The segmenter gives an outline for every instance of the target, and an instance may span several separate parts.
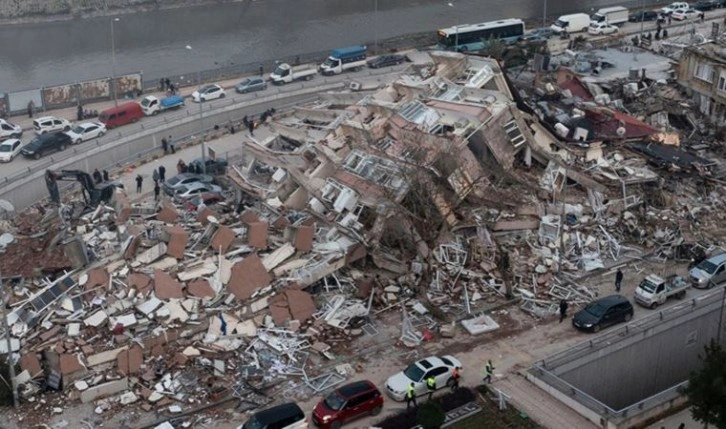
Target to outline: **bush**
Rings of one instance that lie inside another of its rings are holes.
[[[445,413],[441,406],[436,401],[431,401],[425,403],[418,407],[417,418],[419,424],[425,429],[439,429],[444,422],[446,417]]]

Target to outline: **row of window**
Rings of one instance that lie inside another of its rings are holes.
[[[694,72],[694,77],[712,84],[716,79],[717,72],[713,65],[704,63],[697,63],[696,68]],[[723,91],[726,92],[726,70],[721,70],[718,75],[717,87],[719,91]]]

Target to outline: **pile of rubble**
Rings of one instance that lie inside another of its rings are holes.
[[[244,156],[231,166],[225,179],[239,192],[236,202],[189,210],[166,199],[157,204],[131,204],[121,189],[113,202],[69,222],[51,210],[2,227],[3,274],[12,278],[13,292],[8,303],[12,352],[19,358],[22,397],[31,402],[45,389],[62,390],[62,398],[95,403],[101,415],[135,402],[143,410],[166,408],[171,413],[233,396],[259,406],[271,390],[302,386],[316,394],[344,380],[359,368],[331,363],[338,354],[350,353],[349,343],[378,333],[383,312],[400,312],[399,346],[415,347],[434,337],[454,337],[458,321],[472,336],[499,329],[498,315],[484,312],[515,300],[523,311],[540,318],[552,315],[563,298],[575,304],[588,302],[599,293],[583,279],[639,258],[687,259],[716,249],[725,211],[708,154],[671,153],[674,130],[630,116],[610,86],[585,82],[569,68],[534,75],[525,85],[520,71],[514,88],[495,60],[456,53],[412,53],[410,67],[393,85],[322,94],[318,100],[267,121],[274,134],[260,141],[248,136],[243,143]],[[648,86],[638,77],[632,91]]]

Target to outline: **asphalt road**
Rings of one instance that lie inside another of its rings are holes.
[[[435,31],[439,28],[511,17],[534,19],[538,26],[545,10],[550,20],[563,13],[589,12],[603,6],[628,5],[636,8],[641,6],[641,1],[593,0],[586,4],[559,0],[449,0],[421,0],[245,0],[231,3],[153,11],[123,15],[114,24],[115,63],[117,74],[142,71],[146,79],[156,79],[167,76],[248,63],[263,63],[269,68],[276,58],[323,51],[358,43],[372,43],[376,38],[383,39],[419,32]],[[30,24],[0,26],[0,72],[0,93],[111,76],[111,17]],[[643,4],[654,5],[654,0],[647,0]],[[185,49],[186,44],[192,47],[191,51]]]

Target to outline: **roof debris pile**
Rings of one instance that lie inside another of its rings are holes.
[[[321,94],[314,102],[268,120],[273,135],[263,140],[244,139],[243,156],[228,170],[227,179],[242,195],[234,203],[195,207],[164,200],[157,205],[131,204],[120,189],[112,207],[104,205],[64,226],[63,233],[54,238],[37,218],[2,226],[3,274],[14,277],[9,319],[24,398],[30,401],[46,389],[61,390],[52,403],[59,406],[68,399],[95,403],[99,415],[133,403],[144,410],[192,407],[233,395],[255,405],[268,401],[272,391],[320,393],[356,372],[354,365],[332,367],[337,355],[352,354],[349,343],[373,337],[395,320],[394,342],[403,347],[414,347],[437,336],[453,337],[457,321],[471,336],[500,329],[498,315],[483,312],[516,297],[523,311],[540,318],[556,313],[559,300],[586,303],[598,294],[582,277],[607,270],[630,258],[689,258],[714,251],[718,243],[717,229],[725,214],[716,158],[707,149],[692,153],[693,142],[678,125],[676,110],[656,110],[668,86],[637,76],[587,82],[580,74],[591,71],[576,60],[551,72],[517,71],[513,84],[494,59],[431,51],[412,55],[410,67],[391,85]],[[61,245],[66,259],[55,255]]]

